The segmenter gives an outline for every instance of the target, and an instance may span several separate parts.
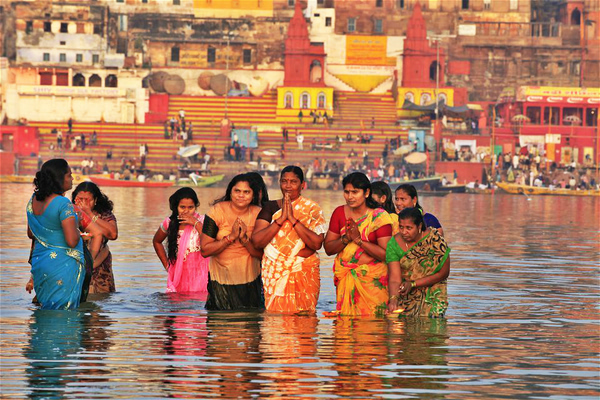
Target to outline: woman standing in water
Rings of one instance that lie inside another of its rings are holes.
[[[388,312],[401,311],[404,315],[415,316],[443,317],[448,305],[446,280],[450,272],[450,249],[437,229],[426,227],[421,210],[414,208],[404,208],[399,215],[399,221],[400,233],[394,236],[387,246],[386,258],[390,274]]]
[[[426,227],[436,228],[441,236],[444,235],[442,227],[438,219],[432,214],[424,212],[418,201],[418,196],[416,188],[410,184],[402,184],[396,188],[394,203],[399,214],[404,209],[414,207],[418,209],[422,212],[424,222]]]
[[[172,214],[164,220],[153,237],[153,246],[157,255],[168,274],[167,287],[167,292],[206,292],[208,277],[208,259],[203,257],[200,251],[200,237],[203,226],[204,216],[198,214],[196,210],[199,205],[199,201],[195,191],[187,186],[177,190],[169,199],[169,204]],[[168,237],[167,252],[162,244]]]
[[[261,308],[265,306],[262,295],[262,284],[260,274],[260,260],[262,256],[262,251],[255,248],[250,239],[253,231],[256,218],[260,211],[259,202],[259,192],[252,189],[253,178],[247,174],[241,174],[234,177],[227,187],[225,195],[214,202],[212,207],[206,215],[201,238],[201,252],[204,257],[210,257],[209,268],[208,293],[206,308],[210,310],[229,310],[249,308]]]
[[[264,250],[262,261],[262,275],[265,297],[265,306],[267,310],[288,313],[315,313],[320,288],[319,259],[316,251],[320,249],[327,229],[322,209],[314,202],[300,195],[305,184],[303,170],[296,166],[287,166],[281,171],[280,186],[283,196],[281,200],[270,201],[264,204],[257,218],[252,240],[255,246]]]
[[[44,163],[34,179],[34,193],[27,206],[28,236],[34,240],[31,258],[33,285],[38,301],[43,309],[74,309],[79,306],[86,274],[83,244],[78,228],[78,218],[72,203],[64,196],[65,192],[71,189],[73,180],[70,167],[64,159],[53,159]],[[102,236],[93,223],[90,249],[92,258],[96,256],[102,242]]]
[[[364,173],[354,172],[345,177],[342,182],[346,205],[340,206],[333,212],[324,244],[327,255],[337,254],[334,264],[334,281],[337,291],[337,312],[343,315],[367,315],[384,314],[388,298],[387,280],[389,276],[385,262],[385,250],[392,235],[392,222],[389,214],[378,205],[371,197],[371,184]]]
[[[82,182],[75,189],[72,194],[72,202],[81,209],[82,224],[86,226],[92,221],[96,223],[102,232],[103,239],[102,246],[98,255],[94,261],[92,276],[90,286],[89,293],[110,293],[116,291],[113,271],[112,268],[112,255],[108,246],[108,240],[117,240],[118,234],[117,222],[113,212],[113,204],[94,182]]]

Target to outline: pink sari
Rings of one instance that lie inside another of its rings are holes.
[[[200,250],[200,233],[190,225],[186,225],[183,231],[180,230],[178,236],[178,254],[175,262],[171,262],[169,266],[167,286],[167,292],[207,292],[209,258],[202,257]],[[161,225],[161,229],[165,232],[167,232],[170,221],[168,216]],[[200,215],[196,213],[194,215],[202,224],[204,220],[204,215]]]

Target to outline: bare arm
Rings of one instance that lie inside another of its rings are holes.
[[[401,270],[399,261],[392,262],[388,263],[388,271],[389,277],[388,286],[390,298],[388,304],[388,312],[393,312],[397,308],[398,298],[398,294],[400,286],[402,282]]]
[[[340,253],[346,247],[347,243],[343,243],[344,238],[340,234],[333,232],[329,230],[326,235],[324,241],[324,248],[327,255],[332,255]]]
[[[210,237],[203,233],[202,232],[201,239],[201,253],[203,257],[208,257],[215,256],[219,254],[233,242],[230,238],[231,234],[218,241],[215,239]],[[229,238],[230,240],[226,239]]]
[[[319,250],[322,246],[324,238],[324,234],[317,234],[304,226],[300,221],[296,220],[291,224],[295,224],[294,228],[300,238],[304,243],[306,247],[314,251]]]
[[[76,217],[72,216],[62,220],[61,224],[64,236],[66,243],[70,248],[76,247],[79,242],[80,234],[77,226]]]
[[[163,266],[168,271],[168,258],[165,250],[163,244],[162,244],[167,237],[167,233],[165,233],[162,229],[158,228],[152,240],[153,246],[157,255]]]
[[[100,251],[104,238],[101,228],[96,223],[92,222],[87,226],[86,231],[91,234],[91,239],[90,243],[88,247],[93,259],[95,259]]]
[[[387,245],[392,236],[382,237],[377,239],[377,243],[372,243],[364,240],[360,246],[367,254],[376,259],[380,261],[385,261]]]
[[[33,233],[31,231],[28,225],[27,226],[27,234],[28,238],[33,239],[34,239]]]
[[[280,227],[277,222],[270,223],[263,219],[257,219],[255,223],[254,231],[252,235],[251,240],[256,249],[257,248],[262,249],[268,245],[268,244],[279,231]]]
[[[99,218],[95,221],[101,230],[104,237],[109,240],[116,240],[118,237],[118,229],[117,224],[115,220],[107,221]]]

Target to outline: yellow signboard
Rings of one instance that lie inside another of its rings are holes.
[[[387,57],[387,36],[370,36],[348,35],[346,38],[346,65],[395,65],[395,59]]]
[[[519,88],[518,94],[518,98],[529,96],[565,96],[588,97],[597,98],[595,97],[600,97],[600,88],[589,88],[567,87],[523,86]]]
[[[182,51],[180,55],[179,65],[183,67],[194,67],[205,66],[206,62],[205,56],[207,52],[195,51]]]
[[[115,88],[89,87],[57,86],[44,86],[22,85],[18,85],[18,93],[24,95],[38,95],[61,96],[97,97],[123,97],[127,94],[125,89]]]

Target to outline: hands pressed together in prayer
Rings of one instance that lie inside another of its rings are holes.
[[[246,245],[248,243],[249,239],[247,232],[248,232],[248,228],[244,221],[238,217],[235,221],[232,227],[232,231],[228,237],[229,241],[232,242],[238,240],[242,245]]]
[[[280,217],[274,221],[281,227],[286,220],[290,222],[294,227],[298,221],[295,217],[291,199],[289,194],[285,194],[284,198],[282,200],[282,206],[281,204],[282,213]]]
[[[358,226],[354,220],[349,217],[346,221],[345,230],[345,234],[341,236],[342,242],[345,245],[352,241],[359,246],[362,246],[363,242],[361,236]]]

